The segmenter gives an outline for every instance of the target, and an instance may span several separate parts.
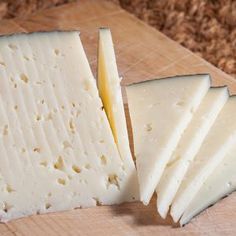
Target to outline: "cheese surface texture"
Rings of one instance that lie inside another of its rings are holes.
[[[226,155],[222,162],[214,171],[204,183],[201,188],[192,201],[184,213],[180,220],[180,224],[183,225],[187,223],[196,215],[206,208],[210,206],[222,198],[226,196],[236,189],[236,154],[235,156],[236,150],[236,146],[234,146]]]
[[[183,132],[189,123],[192,117],[194,112],[197,108],[210,87],[210,80],[208,75],[195,75],[187,76],[177,77],[148,81],[128,86],[126,89],[133,133],[134,145],[140,192],[140,196],[141,200],[144,204],[148,204],[151,198],[167,164]]]
[[[196,111],[192,119],[181,138],[179,142],[177,147],[173,153],[169,162],[164,172],[160,182],[157,188],[157,208],[160,215],[165,218],[168,212],[170,206],[179,187],[190,164],[194,157],[197,153],[203,141],[218,115],[228,98],[228,92],[226,87],[222,88],[211,88],[206,95]]]
[[[221,111],[216,120],[214,124],[206,137],[199,151],[191,164],[181,185],[175,198],[171,208],[171,215],[176,223],[187,208],[190,203],[194,198],[197,193],[200,189],[203,184],[210,175],[214,173],[215,168],[220,164],[228,152],[232,147],[236,145],[236,97],[230,97]]]
[[[0,138],[0,218],[2,222],[27,215],[72,209],[78,207],[88,207],[100,204],[113,204],[135,200],[137,196],[135,192],[128,188],[133,169],[122,160],[117,149],[103,106],[99,97],[97,88],[79,37],[78,32],[52,32],[46,33],[23,34],[0,37],[0,126],[1,133]]]

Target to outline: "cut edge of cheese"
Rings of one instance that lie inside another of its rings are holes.
[[[194,113],[209,89],[211,80],[209,75],[205,74],[199,75],[187,75],[153,80],[132,84],[126,87],[127,96],[133,134],[137,170],[140,190],[140,197],[142,202],[146,205],[149,203],[166,165],[180,138],[183,132],[189,123]],[[169,121],[174,118],[175,122]]]
[[[231,193],[236,190],[236,170],[235,172],[236,164],[236,147],[233,147],[227,154],[223,161],[214,171],[208,178],[201,188],[188,207],[185,211],[180,220],[180,225],[182,226],[188,223],[195,216],[200,213],[208,207],[213,205],[218,201]]]
[[[222,109],[229,96],[228,92],[227,87],[217,87],[215,88],[210,88],[208,92],[199,106],[194,115],[191,121],[186,129],[183,134],[179,142],[177,147],[173,153],[171,158],[164,172],[156,191],[157,193],[157,209],[159,213],[162,218],[166,218],[169,208],[189,166],[190,163],[193,159],[200,147],[204,139],[214,122],[221,109]]]
[[[217,118],[210,130],[203,143],[199,151],[190,166],[185,176],[185,178],[182,182],[171,207],[170,213],[174,221],[177,222],[181,217],[184,213],[187,208],[198,192],[203,184],[209,176],[213,174],[215,169],[223,160],[227,153],[236,143],[236,123],[234,122],[236,119],[236,96],[230,96]]]
[[[137,194],[135,198],[137,201],[139,198],[139,194],[137,174],[130,148],[124,107],[122,94],[120,82],[121,82],[121,78],[119,76],[116,61],[115,52],[113,44],[111,32],[109,28],[100,28],[99,32],[98,53],[98,74],[97,72],[98,80],[98,87],[100,96],[112,130],[115,142],[117,145],[120,156],[123,161],[130,170],[131,175],[130,178],[130,186],[127,187],[133,192]]]
[[[116,112],[114,106],[115,105],[123,106],[123,102],[121,97],[120,86],[120,80],[118,73],[112,39],[110,30],[107,28],[103,28],[99,30],[98,53],[97,79],[99,92],[101,99],[113,133],[115,143],[119,146],[120,139],[118,140],[119,135],[116,133],[118,132],[117,127],[118,123],[116,117],[115,118]]]

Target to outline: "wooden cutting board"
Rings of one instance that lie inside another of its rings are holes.
[[[159,32],[145,24],[123,10],[109,2],[104,1],[80,0],[79,3],[70,4],[40,12],[25,19],[19,19],[4,21],[0,21],[0,33],[5,34],[25,31],[27,32],[40,30],[67,29],[79,29],[81,33],[81,37],[91,65],[96,76],[96,62],[97,40],[98,27],[107,26],[111,28],[115,45],[119,70],[120,74],[123,78],[123,84],[151,79],[157,77],[163,77],[181,74],[210,73],[213,80],[213,85],[228,85],[230,90],[231,94],[236,94],[236,80],[221,71],[171,40]],[[212,207],[205,211],[197,217],[189,224],[182,228],[173,225],[170,217],[165,221],[158,216],[156,210],[155,197],[147,207],[144,206],[140,203],[135,203],[123,204],[119,206],[106,206],[87,209],[81,209],[60,213],[34,216],[13,221],[7,224],[0,224],[0,235],[42,235],[46,236],[69,235],[96,235],[111,236],[153,235],[177,235],[181,234],[186,235],[236,235],[236,194],[232,194]]]

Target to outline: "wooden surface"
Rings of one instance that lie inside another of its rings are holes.
[[[117,59],[120,75],[124,77],[123,84],[145,80],[160,77],[170,76],[178,74],[210,73],[213,79],[213,85],[228,85],[232,95],[236,93],[236,81],[231,77],[177,44],[166,37],[154,29],[148,26],[143,23],[111,3],[103,1],[90,1],[80,0],[78,4],[70,4],[60,7],[40,12],[23,20],[19,19],[0,22],[0,33],[5,34],[26,31],[30,31],[60,29],[79,29],[81,33],[81,37],[94,73],[96,76],[96,63],[97,35],[98,27],[107,26],[111,28],[115,45],[117,55]],[[72,211],[30,217],[13,221],[7,224],[0,224],[0,235],[43,235],[47,236],[54,235],[98,235],[111,236],[153,235],[231,235],[236,235],[236,194],[232,194],[204,212],[197,217],[189,224],[183,228],[179,228],[173,225],[169,217],[165,222],[156,213],[155,199],[153,199],[150,205],[146,207],[139,203],[125,204],[118,206],[109,207],[105,206],[88,209],[80,209]]]

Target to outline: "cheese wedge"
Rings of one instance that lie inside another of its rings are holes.
[[[204,142],[189,168],[185,178],[182,183],[174,200],[171,209],[171,215],[176,223],[177,222],[189,205],[201,187],[208,177],[212,174],[216,167],[220,164],[227,153],[236,143],[236,97],[230,97],[224,107],[220,113],[211,129],[205,139]]]
[[[127,128],[123,102],[121,88],[120,84],[121,78],[119,77],[116,62],[115,53],[113,45],[111,33],[108,28],[101,28],[99,32],[98,60],[98,83],[99,93],[111,127],[115,141],[117,145],[122,160],[126,163],[126,167],[130,169],[130,186],[126,186],[132,191],[130,192],[136,193],[136,200],[139,194],[137,176],[135,166],[132,157],[129,144]]]
[[[222,163],[218,166],[205,182],[188,207],[184,213],[180,220],[180,224],[183,225],[187,223],[196,215],[222,198],[226,196],[232,192],[236,190],[236,170],[235,172],[236,166],[236,146],[234,146],[227,154],[224,159]]]
[[[0,37],[0,128],[1,132],[0,147],[0,219],[4,221],[33,214],[66,210],[78,207],[90,207],[99,204],[115,204],[136,199],[136,193],[129,189],[131,170],[119,155],[106,115],[102,108],[102,104],[98,94],[96,83],[90,69],[87,59],[77,32],[51,32],[46,33],[20,34]]]
[[[121,89],[120,82],[121,80],[118,74],[114,49],[110,30],[107,28],[102,28],[99,32],[98,60],[98,83],[99,93],[103,103],[113,134],[116,143],[121,157],[127,168],[129,168],[130,177],[130,186],[126,186],[132,191],[130,192],[136,193],[136,198],[138,198],[139,193],[137,175],[134,163],[132,157],[129,144],[127,128]]]
[[[217,116],[221,110],[228,98],[228,92],[226,87],[222,88],[211,88],[206,95],[194,115],[190,123],[186,129],[179,142],[177,147],[173,153],[171,159],[168,164],[166,168],[159,184],[157,188],[157,208],[160,215],[165,218],[168,212],[169,208],[189,166],[194,157],[197,153],[203,141],[214,122]]]
[[[144,204],[148,204],[163,173],[164,169],[170,158],[184,130],[190,121],[195,111],[210,87],[210,79],[208,75],[191,75],[148,81],[131,85],[126,88],[133,133],[134,145],[140,190],[140,196],[141,200]]]

